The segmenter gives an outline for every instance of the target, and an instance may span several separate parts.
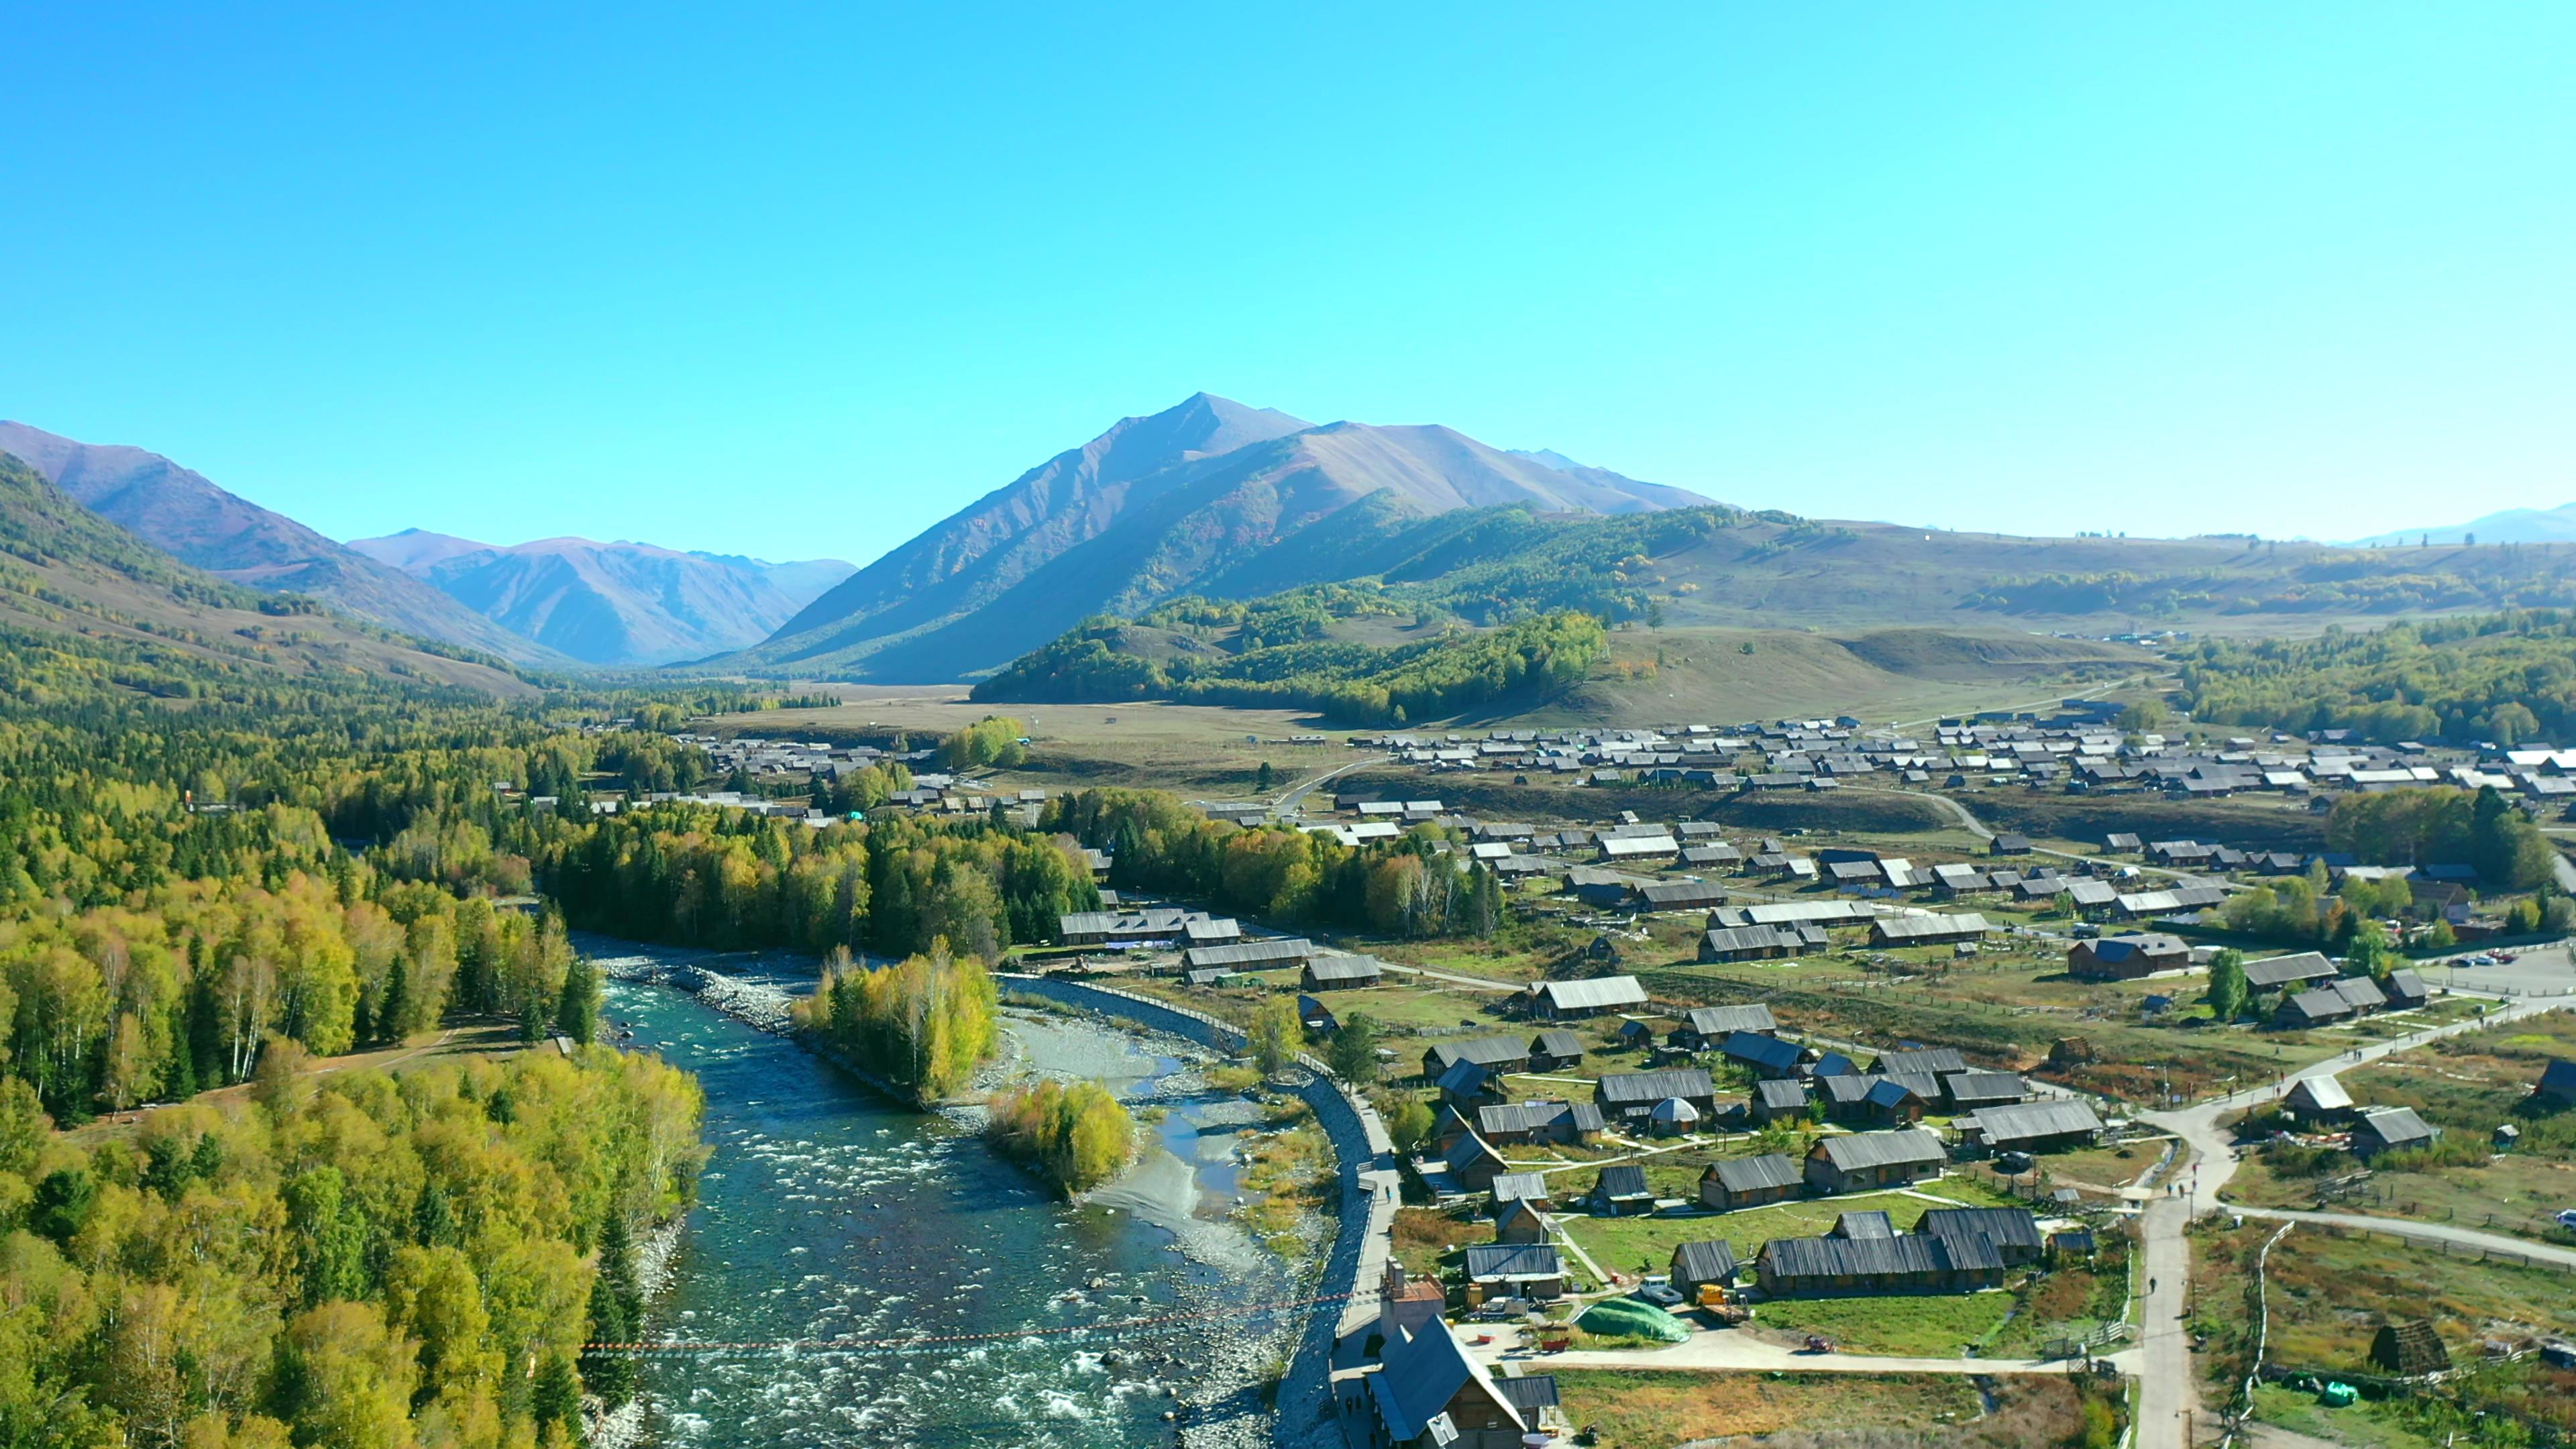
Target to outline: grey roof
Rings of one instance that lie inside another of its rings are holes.
[[[1723,1055],[1730,1059],[1777,1071],[1793,1071],[1803,1056],[1802,1049],[1794,1043],[1739,1030],[1725,1039],[1720,1048]]]
[[[1572,1125],[1579,1131],[1598,1132],[1605,1126],[1599,1107],[1589,1103],[1574,1103],[1558,1100],[1532,1100],[1483,1106],[1476,1108],[1476,1125],[1479,1132],[1490,1135],[1513,1132],[1543,1130],[1570,1116]]]
[[[1896,1237],[1896,1229],[1889,1214],[1880,1210],[1846,1211],[1838,1215],[1831,1235],[1855,1240]]]
[[[1945,1162],[1948,1155],[1938,1135],[1927,1129],[1909,1129],[1822,1137],[1820,1145],[1828,1160],[1837,1168],[1847,1171],[1885,1166]]]
[[[1530,1043],[1529,1056],[1543,1055],[1555,1058],[1577,1058],[1583,1054],[1582,1042],[1573,1032],[1562,1029],[1550,1029],[1539,1032]]]
[[[1777,1023],[1768,1005],[1757,1003],[1748,1005],[1695,1008],[1685,1014],[1684,1021],[1689,1028],[1703,1036],[1720,1039],[1739,1031],[1761,1033],[1777,1030]]]
[[[1846,1073],[1812,1078],[1830,1105],[1839,1106],[1855,1105],[1866,1100],[1870,1091],[1884,1078],[1878,1074],[1858,1074]]]
[[[1536,1172],[1499,1173],[1493,1181],[1490,1193],[1497,1204],[1519,1199],[1548,1200],[1551,1196],[1543,1174]]]
[[[2437,1134],[2413,1109],[2401,1107],[2364,1108],[2360,1114],[2361,1122],[2386,1145],[2394,1147],[2433,1140]]]
[[[2338,1111],[2350,1109],[2354,1103],[2347,1089],[2333,1076],[2300,1078],[2287,1093],[2287,1099],[2305,1104],[2307,1110],[2324,1111]]]
[[[1518,1410],[1525,1424],[1536,1423],[1541,1411],[1559,1405],[1559,1390],[1555,1376],[1546,1374],[1526,1375],[1494,1379],[1493,1386],[1503,1399]]]
[[[1979,1236],[1940,1238],[1916,1234],[1879,1239],[1815,1238],[1774,1238],[1761,1251],[1772,1272],[1783,1277],[1868,1277],[1926,1275],[1960,1271],[1995,1271],[2003,1265],[1992,1243]]]
[[[1807,1083],[1793,1078],[1762,1080],[1754,1084],[1753,1097],[1767,1110],[1777,1112],[1801,1110],[1808,1105],[1809,1097]]]
[[[1491,1069],[1479,1063],[1462,1060],[1451,1065],[1438,1079],[1435,1085],[1441,1092],[1461,1095],[1471,1095],[1482,1089],[1495,1074]]]
[[[2189,947],[2178,937],[2164,933],[2134,933],[2098,939],[2087,944],[2093,957],[2104,962],[2122,962],[2138,954],[2149,957],[2187,955]]]
[[[1660,882],[1645,885],[1639,892],[1648,908],[1662,910],[1677,910],[1718,904],[1724,900],[1724,890],[1718,886],[1697,882]]]
[[[2091,1106],[2079,1099],[2056,1098],[1978,1109],[1967,1115],[1987,1144],[2043,1138],[2079,1132],[2098,1133],[2104,1126]]]
[[[1597,1195],[1610,1198],[1652,1196],[1641,1165],[1619,1164],[1602,1168],[1595,1189]]]
[[[1725,1239],[1685,1241],[1675,1246],[1671,1259],[1671,1272],[1674,1279],[1690,1282],[1732,1284],[1740,1268],[1730,1242]]]
[[[1375,958],[1352,954],[1317,954],[1307,961],[1305,968],[1308,975],[1317,982],[1332,981],[1378,980],[1381,975],[1381,964]]]
[[[2390,971],[2385,984],[2387,997],[2392,1001],[2415,1001],[2425,999],[2429,994],[2428,989],[2418,973],[2410,969],[2401,968]]]
[[[1472,1281],[1489,1281],[1497,1279],[1561,1278],[1564,1270],[1558,1250],[1552,1244],[1532,1243],[1528,1244],[1475,1244],[1465,1249],[1465,1276]]]
[[[2036,1219],[2028,1209],[2015,1207],[1932,1208],[1921,1217],[1914,1230],[1918,1234],[1936,1237],[1982,1235],[1999,1247],[2038,1250],[2042,1245]]]
[[[1966,936],[1986,934],[1992,929],[1980,913],[1969,913],[1953,916],[1926,915],[1882,918],[1874,923],[1877,934],[1890,942],[1951,940]]]
[[[1892,1051],[1881,1054],[1874,1064],[1874,1070],[1883,1074],[1916,1073],[1936,1076],[1966,1071],[1970,1069],[1961,1053],[1954,1047]]]
[[[1184,967],[1239,966],[1291,961],[1301,961],[1313,953],[1313,944],[1304,938],[1272,938],[1243,941],[1220,945],[1193,947],[1183,951]]]
[[[1954,1101],[1996,1101],[2019,1100],[2029,1095],[2029,1084],[2018,1074],[2008,1072],[1971,1071],[1951,1074],[1942,1080],[1948,1096]]]
[[[2244,971],[2249,987],[2258,990],[2274,989],[2293,982],[2331,978],[2337,973],[2331,962],[2320,952],[2304,952],[2245,963]]]
[[[1646,994],[1634,976],[1620,975],[1573,981],[1550,981],[1539,983],[1535,992],[1559,1009],[1602,1009],[1644,1005],[1647,1000]]]
[[[1597,1100],[1614,1105],[1649,1105],[1669,1097],[1708,1098],[1714,1096],[1714,1084],[1707,1070],[1693,1067],[1631,1073],[1612,1073],[1601,1077],[1596,1088]]]
[[[1900,1107],[1909,1100],[1922,1101],[1922,1096],[1902,1079],[1894,1077],[1882,1077],[1870,1089],[1864,1100],[1873,1107],[1890,1108]]]
[[[1464,1042],[1435,1042],[1426,1049],[1441,1071],[1461,1060],[1475,1061],[1486,1066],[1526,1062],[1528,1054],[1527,1043],[1517,1036],[1481,1038]]]
[[[1746,925],[1711,929],[1704,933],[1704,948],[1714,954],[1722,955],[1779,949],[1802,950],[1809,944],[1806,935],[1793,927],[1772,925]]]
[[[1772,1153],[1752,1157],[1720,1159],[1704,1171],[1716,1176],[1721,1186],[1730,1193],[1794,1187],[1802,1181],[1797,1165],[1784,1154]]]

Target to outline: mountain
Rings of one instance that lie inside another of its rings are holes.
[[[2394,546],[2455,545],[2471,539],[2478,543],[2543,543],[2576,540],[2576,502],[2545,510],[2520,508],[2491,513],[2464,524],[2404,530],[2378,535],[2359,541],[2365,545]]]
[[[746,647],[768,636],[814,597],[853,573],[852,565],[832,559],[777,564],[739,556],[681,552],[638,543],[555,538],[506,547],[410,528],[382,538],[355,540],[350,549],[401,569],[506,630],[581,662],[609,666],[651,666],[696,659]]]
[[[88,445],[16,422],[0,421],[0,450],[19,457],[72,500],[194,568],[259,590],[308,594],[359,618],[399,631],[478,649],[521,663],[562,665],[564,658],[512,634],[421,581],[337,543],[280,514],[250,503],[167,458],[135,447]]]
[[[352,684],[389,678],[463,686],[498,695],[521,698],[538,692],[495,660],[457,657],[339,616],[309,597],[269,594],[191,567],[83,506],[18,457],[0,451],[0,673],[14,674],[12,689],[42,689],[46,672],[71,671],[130,690],[181,698],[261,680],[306,679]]]
[[[816,599],[768,640],[727,664],[763,671],[906,680],[952,679],[994,669],[1097,612],[1131,612],[1188,592],[1265,592],[1352,575],[1351,560],[1426,520],[1465,510],[1515,508],[1541,514],[1620,515],[1708,504],[1689,492],[1495,449],[1445,427],[1310,422],[1201,393],[1159,414],[1123,419],[1088,444],[1063,452],[945,520]]]

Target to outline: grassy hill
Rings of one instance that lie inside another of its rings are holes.
[[[1583,682],[1522,717],[1534,723],[1720,722],[1849,712],[1870,720],[1916,719],[2050,699],[2161,673],[2169,667],[2149,652],[2122,645],[2025,634],[1993,634],[1924,629],[1874,631],[1846,639],[1799,631],[1672,627],[1613,632],[1608,661]]]
[[[0,656],[10,660],[14,689],[40,691],[75,674],[162,696],[182,699],[233,680],[397,678],[519,697],[536,691],[497,660],[410,639],[345,618],[308,597],[256,591],[189,567],[87,510],[13,455],[0,453]]]

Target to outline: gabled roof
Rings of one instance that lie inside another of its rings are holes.
[[[1599,1079],[1596,1090],[1598,1101],[1616,1105],[1652,1104],[1669,1097],[1706,1098],[1714,1096],[1714,1084],[1708,1072],[1700,1068],[1673,1068],[1646,1072],[1606,1074]]]
[[[1538,984],[1534,992],[1557,1009],[1593,1010],[1645,1005],[1647,995],[1634,976],[1620,975],[1573,981],[1546,981]]]
[[[1554,1058],[1576,1058],[1584,1054],[1580,1039],[1574,1032],[1562,1029],[1550,1029],[1537,1033],[1530,1045],[1530,1056],[1544,1055]]]
[[[1725,1039],[1720,1048],[1722,1054],[1728,1058],[1771,1070],[1784,1072],[1794,1070],[1803,1055],[1802,1049],[1794,1043],[1739,1030]]]
[[[1528,1045],[1520,1036],[1482,1038],[1463,1042],[1435,1042],[1425,1050],[1442,1072],[1462,1059],[1488,1066],[1527,1061]]]
[[[1970,1070],[1969,1066],[1959,1051],[1953,1047],[1892,1051],[1880,1055],[1872,1068],[1881,1074],[1904,1073],[1928,1074],[1935,1077]]]
[[[1791,1278],[1818,1277],[1824,1278],[1922,1275],[1962,1271],[1994,1271],[2004,1266],[1992,1243],[1979,1236],[1940,1238],[1914,1234],[1882,1238],[1776,1238],[1765,1243],[1760,1256],[1774,1274]]]
[[[1736,1193],[1794,1187],[1802,1181],[1797,1165],[1784,1154],[1772,1153],[1751,1157],[1717,1160],[1704,1170],[1703,1179],[1713,1175],[1727,1192]]]
[[[1896,1229],[1889,1214],[1882,1210],[1848,1211],[1839,1214],[1830,1235],[1853,1240],[1880,1239],[1896,1237]]]
[[[1373,957],[1350,954],[1318,954],[1309,959],[1304,968],[1310,978],[1319,982],[1337,980],[1378,980],[1381,975],[1380,963]]]
[[[1847,1171],[1887,1166],[1945,1162],[1948,1155],[1938,1135],[1927,1129],[1911,1129],[1822,1137],[1817,1147],[1835,1167]]]
[[[1512,1244],[1488,1243],[1472,1245],[1465,1249],[1465,1276],[1471,1280],[1489,1280],[1499,1278],[1551,1278],[1563,1276],[1563,1266],[1558,1250],[1551,1243]]]
[[[2076,1099],[2056,1098],[1977,1109],[1967,1117],[1988,1144],[2051,1137],[2073,1133],[2099,1133],[2104,1126],[2090,1104]]]
[[[1936,1237],[1981,1235],[2000,1247],[2038,1250],[2042,1245],[2036,1219],[2028,1209],[2015,1207],[1934,1208],[1926,1212],[1913,1229],[1918,1234]]]
[[[1495,1074],[1488,1068],[1476,1062],[1462,1060],[1451,1065],[1438,1079],[1435,1085],[1445,1094],[1471,1096],[1482,1090]]]
[[[1367,1378],[1381,1418],[1395,1443],[1407,1443],[1422,1435],[1429,1420],[1441,1413],[1471,1380],[1490,1394],[1514,1426],[1527,1430],[1532,1424],[1503,1393],[1484,1365],[1469,1354],[1446,1321],[1435,1317],[1409,1332],[1401,1332],[1383,1347],[1381,1370]]]
[[[1490,1193],[1497,1204],[1520,1199],[1549,1200],[1551,1196],[1543,1174],[1536,1172],[1499,1173],[1493,1181]]]
[[[1757,1033],[1776,1031],[1778,1024],[1767,1004],[1754,1003],[1747,1005],[1695,1008],[1684,1015],[1685,1025],[1702,1036],[1721,1040],[1738,1031]]]
[[[2275,989],[2290,983],[2331,978],[2337,973],[2331,962],[2320,952],[2304,952],[2245,963],[2244,971],[2249,988],[2260,990]]]
[[[1794,1078],[1780,1078],[1756,1082],[1753,1087],[1753,1097],[1767,1110],[1776,1112],[1801,1110],[1809,1104],[1808,1084]]]
[[[1723,1239],[1682,1242],[1675,1247],[1670,1262],[1672,1276],[1677,1279],[1697,1283],[1732,1283],[1740,1268],[1730,1242]]]
[[[2392,1147],[2433,1140],[2437,1134],[2413,1109],[2401,1107],[2377,1107],[2361,1109],[2359,1126],[2365,1126],[2383,1143]]]
[[[1609,1198],[1652,1196],[1642,1166],[1631,1164],[1619,1164],[1601,1168],[1595,1191],[1598,1195]]]
[[[2347,1089],[2336,1078],[2322,1076],[2299,1079],[2287,1093],[2286,1100],[2304,1105],[2309,1111],[2338,1111],[2350,1109],[2354,1103]]]
[[[2029,1096],[2029,1085],[2017,1072],[1969,1071],[1950,1074],[1943,1078],[1944,1090],[1953,1101],[1994,1101],[2017,1100]]]
[[[1922,1096],[1900,1078],[1882,1076],[1870,1089],[1864,1100],[1872,1107],[1891,1109],[1900,1107],[1909,1101],[1923,1101]]]

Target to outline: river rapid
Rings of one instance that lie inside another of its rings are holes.
[[[1289,1347],[1284,1327],[1221,1312],[1294,1295],[1295,1272],[1224,1216],[1236,1193],[1234,1152],[1254,1125],[1251,1104],[1206,1092],[1195,1076],[1197,1048],[1066,1016],[1011,1010],[1002,1071],[1102,1081],[1132,1103],[1166,1109],[1140,1166],[1078,1206],[1056,1198],[953,1118],[908,1112],[786,1038],[761,1031],[674,987],[615,978],[652,964],[697,964],[754,987],[809,991],[814,963],[784,954],[722,956],[587,937],[578,944],[609,971],[605,1014],[621,1048],[655,1051],[701,1080],[711,1161],[647,1317],[646,1338],[715,1343],[975,1336],[963,1342],[849,1350],[749,1350],[648,1358],[631,1443],[656,1446],[835,1445],[987,1445],[1074,1449],[1268,1444],[1271,1426],[1255,1385]],[[1051,1331],[1212,1309],[1219,1314],[1153,1330]]]

